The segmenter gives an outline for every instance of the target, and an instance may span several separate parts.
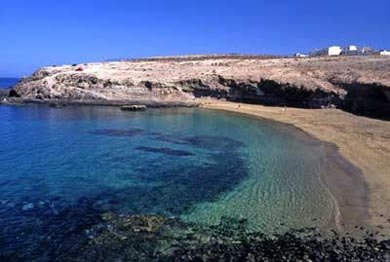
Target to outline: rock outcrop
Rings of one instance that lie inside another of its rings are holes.
[[[121,109],[123,111],[144,111],[148,108],[144,105],[125,105],[127,106],[122,106]]]
[[[271,105],[282,105],[311,108],[319,108],[333,105],[358,114],[379,116],[385,118],[390,117],[390,58],[377,56],[305,58],[301,59],[229,56],[203,56],[197,57],[164,58],[129,61],[93,63],[78,65],[41,68],[30,77],[22,80],[15,88],[16,93],[24,99],[82,101],[115,101],[130,102],[137,101],[141,103],[146,101],[165,102],[187,102],[199,97],[209,97],[228,100]]]

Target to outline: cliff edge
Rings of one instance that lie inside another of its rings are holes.
[[[31,76],[20,81],[13,89],[24,99],[50,101],[54,100],[107,102],[114,101],[129,102],[133,101],[144,102],[189,102],[198,97],[210,97],[229,100],[270,105],[316,108],[336,106],[358,114],[378,116],[384,118],[390,117],[390,58],[377,56],[351,56],[308,58],[277,58],[234,56],[195,56],[193,57],[178,57],[147,59],[132,61],[108,62],[46,67],[38,70]]]

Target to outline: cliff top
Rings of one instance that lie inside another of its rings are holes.
[[[134,83],[145,81],[168,83],[175,83],[179,81],[190,79],[201,79],[207,82],[213,80],[217,75],[228,79],[257,81],[262,78],[304,87],[310,89],[319,89],[338,92],[337,83],[352,83],[356,82],[366,84],[376,83],[386,86],[390,86],[390,57],[370,56],[356,56],[305,58],[275,58],[239,56],[185,56],[183,57],[165,57],[142,60],[94,63],[82,64],[76,66],[68,65],[52,67],[47,67],[40,69],[47,72],[49,78],[61,74],[86,74],[93,75],[100,79],[114,80],[119,81],[130,80]]]

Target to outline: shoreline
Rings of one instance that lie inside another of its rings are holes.
[[[379,144],[390,145],[390,122],[366,118],[353,115],[337,109],[311,109],[289,108],[285,111],[280,107],[269,107],[260,105],[246,104],[216,100],[199,99],[192,101],[129,101],[125,100],[117,101],[91,101],[85,100],[81,101],[63,100],[28,100],[20,98],[10,98],[3,104],[0,100],[0,105],[18,105],[39,104],[56,107],[69,106],[110,106],[117,107],[125,105],[146,105],[151,108],[197,107],[215,110],[220,110],[236,114],[243,114],[249,117],[256,117],[277,123],[293,129],[298,136],[307,141],[313,141],[324,148],[326,157],[323,164],[326,170],[325,175],[320,176],[320,181],[329,193],[335,205],[334,225],[338,228],[343,228],[347,225],[347,229],[351,230],[353,225],[369,225],[373,226],[386,225],[390,234],[390,218],[390,208],[386,204],[390,197],[390,193],[386,189],[390,182],[390,177],[386,177],[384,170],[390,170],[390,146],[387,147],[387,151],[382,152],[378,163],[361,164],[366,158],[358,159],[349,151],[348,144],[357,137],[364,138],[359,132],[351,132],[346,135],[347,140],[339,141],[335,138],[340,134],[338,128],[344,129],[344,125],[350,125],[349,120],[354,124],[359,123],[357,129],[365,133],[364,125],[377,124],[373,129],[381,129],[378,133],[382,133],[384,141],[379,141]],[[383,174],[377,179],[381,183],[377,184],[375,178],[369,175],[372,170]],[[323,117],[338,121],[330,125],[329,120],[321,122]],[[355,153],[360,154],[366,147],[361,146]],[[344,223],[343,220],[352,220],[352,223]],[[377,198],[381,201],[372,201]],[[338,175],[341,170],[343,175]],[[334,172],[334,176],[328,176]]]
[[[327,142],[322,142],[321,139],[319,143],[324,144],[326,158],[324,159],[326,162],[323,166],[326,171],[320,174],[319,178],[323,186],[328,192],[334,203],[335,209],[334,219],[337,229],[349,231],[353,231],[355,226],[367,226],[369,223],[369,197],[370,191],[367,182],[364,178],[364,173],[355,166],[344,157],[339,151],[337,145]],[[310,136],[314,139],[318,140],[316,137]],[[352,201],[354,205],[350,205]]]
[[[258,119],[262,121],[268,121],[272,122],[277,126],[288,129],[294,137],[304,143],[308,143],[323,148],[324,155],[320,162],[322,172],[318,176],[320,186],[326,191],[330,198],[334,207],[332,214],[327,223],[322,229],[326,230],[333,229],[346,232],[355,232],[355,226],[368,226],[368,186],[361,171],[341,155],[336,145],[319,139],[301,129],[289,124],[242,112],[228,111],[223,110],[225,113]],[[349,207],[347,202],[354,199],[354,205]],[[203,108],[207,110],[216,110],[213,108]]]
[[[259,105],[245,104],[231,102],[208,100],[202,100],[201,108],[219,110],[248,115],[277,122],[291,126],[306,135],[319,141],[320,145],[325,146],[326,154],[325,164],[326,174],[320,178],[336,200],[340,209],[341,221],[341,226],[349,228],[357,221],[366,221],[369,226],[388,226],[386,219],[390,217],[390,209],[387,204],[390,199],[390,192],[386,189],[390,188],[390,177],[386,176],[385,170],[390,170],[390,149],[386,144],[390,145],[390,123],[385,121],[371,119],[355,116],[340,110],[334,109],[319,110],[290,108],[284,109],[280,107],[268,107]],[[364,137],[361,133],[375,131],[381,135],[377,137],[373,136]],[[352,128],[342,134],[340,128],[345,130],[346,126]],[[366,142],[370,142],[371,146],[384,146],[382,147],[367,147]],[[341,169],[344,174],[339,174]],[[335,174],[331,177],[327,174]],[[337,206],[334,210],[337,214]]]

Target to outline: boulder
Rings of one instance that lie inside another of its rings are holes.
[[[122,105],[121,110],[126,111],[145,111],[147,107],[144,105],[126,105],[128,106],[123,106]]]

